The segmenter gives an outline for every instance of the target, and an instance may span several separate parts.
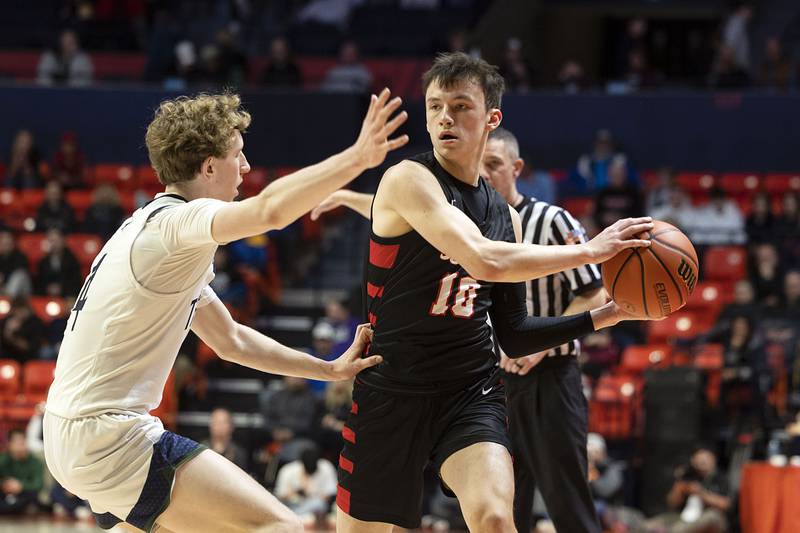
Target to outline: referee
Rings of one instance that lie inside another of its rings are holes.
[[[587,480],[587,405],[582,390],[581,374],[577,358],[580,346],[577,339],[556,348],[517,359],[510,359],[502,355],[501,365],[504,370],[510,431],[514,458],[515,484],[514,519],[519,533],[530,533],[534,491],[539,488],[556,531],[572,533],[601,532]],[[498,128],[490,133],[483,159],[483,175],[521,216],[524,242],[536,244],[573,244],[585,241],[585,230],[577,220],[564,209],[533,198],[526,198],[517,191],[516,180],[524,167],[516,137],[506,129]],[[528,313],[539,316],[556,316],[579,313],[604,304],[606,299],[599,270],[594,264],[527,282]]]

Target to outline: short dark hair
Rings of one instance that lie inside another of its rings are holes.
[[[442,53],[437,56],[429,70],[422,75],[423,95],[432,82],[437,81],[443,88],[449,88],[462,81],[472,81],[481,86],[484,94],[486,109],[500,108],[502,95],[505,88],[505,83],[496,66],[490,64],[482,59],[474,58],[462,52]]]
[[[519,157],[520,152],[518,140],[514,134],[508,130],[502,127],[498,127],[489,133],[489,140],[497,140],[503,142],[508,150],[510,155],[515,159]]]

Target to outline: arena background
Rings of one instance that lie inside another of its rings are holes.
[[[794,0],[766,0],[744,4],[718,0],[35,0],[4,1],[0,21],[0,215],[3,239],[0,255],[0,439],[4,450],[9,430],[29,428],[27,444],[33,456],[40,454],[36,407],[46,393],[67,315],[93,257],[115,223],[159,190],[144,147],[144,130],[158,101],[178,95],[234,90],[254,117],[244,147],[253,169],[240,190],[248,197],[275,178],[341,150],[356,136],[369,94],[385,86],[404,97],[410,145],[355,181],[352,188],[372,193],[383,168],[428,147],[419,79],[438,51],[462,50],[498,65],[510,88],[503,101],[504,125],[518,136],[526,164],[519,189],[565,206],[594,233],[607,217],[652,214],[674,221],[693,239],[701,255],[701,279],[688,306],[661,323],[624,325],[585,340],[583,358],[591,430],[605,444],[607,457],[590,468],[598,478],[611,468],[622,474],[613,491],[595,492],[608,531],[618,531],[628,514],[650,518],[670,511],[666,496],[676,479],[689,479],[689,457],[700,445],[713,453],[731,505],[726,511],[729,532],[800,532],[800,433],[796,415],[800,402],[800,156],[796,145],[800,134],[800,5]],[[328,359],[341,352],[361,314],[360,284],[367,224],[354,213],[339,210],[315,222],[306,217],[284,230],[226,246],[217,259],[215,288],[242,321],[283,342]],[[317,383],[286,386],[282,379],[226,364],[191,337],[182,349],[159,412],[168,426],[196,439],[208,439],[209,412],[219,407],[229,409],[243,467],[270,489],[279,469],[312,443],[335,464],[339,446],[337,427],[348,408],[347,390]],[[0,521],[0,531],[94,530],[76,502],[55,505],[46,474],[38,504]],[[601,166],[623,158],[630,187],[620,191],[599,191],[584,176],[580,158]],[[458,509],[442,503],[433,474],[425,504],[425,527],[460,530]],[[546,509],[538,504],[539,531],[547,531]],[[290,429],[290,439],[276,438],[276,430]],[[281,395],[285,411],[269,409]],[[10,242],[23,254],[11,257]]]

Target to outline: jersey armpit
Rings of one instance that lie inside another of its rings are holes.
[[[159,228],[165,248],[171,252],[182,248],[224,244],[213,239],[211,229],[213,220],[218,210],[227,204],[222,201],[208,198],[194,200],[190,202],[165,209],[156,216],[155,222]]]

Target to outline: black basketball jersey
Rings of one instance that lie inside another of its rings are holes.
[[[371,230],[366,271],[366,308],[368,318],[374,329],[374,336],[369,353],[383,355],[384,363],[360,372],[358,379],[370,386],[389,391],[412,393],[430,393],[457,389],[488,374],[496,362],[491,329],[487,321],[493,283],[476,279],[430,244],[413,229],[404,235],[388,238],[378,236]],[[508,203],[481,177],[476,188],[457,180],[439,165],[431,151],[409,159],[427,167],[438,181],[448,201],[466,213],[488,239],[511,242],[515,241]]]

